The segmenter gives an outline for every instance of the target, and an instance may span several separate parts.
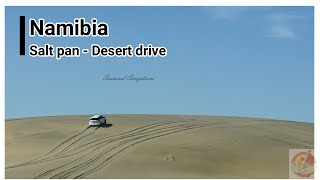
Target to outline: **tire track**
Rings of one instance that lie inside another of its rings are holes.
[[[73,142],[68,145],[66,146],[68,147],[66,147],[56,154],[60,154],[64,152],[70,148],[72,146],[78,142],[82,139],[90,136],[96,132],[96,130],[100,128],[100,126],[97,127],[93,129],[94,130],[89,133],[84,135],[85,136],[80,137]]]
[[[134,135],[135,135],[138,133],[143,132],[150,129],[157,128],[158,128],[165,125],[174,124],[184,122],[189,122],[187,121],[166,121],[164,122],[156,123],[148,125],[141,127],[136,128],[133,130],[128,131],[123,133],[118,134],[94,140],[88,143],[84,144],[80,146],[75,149],[74,149],[67,152],[71,152],[80,149],[78,148],[83,148],[91,144],[94,144],[84,149],[87,149],[101,143],[103,143],[113,138],[113,139],[118,138],[122,138],[123,136],[128,137]],[[59,155],[58,153],[57,155]]]
[[[92,172],[100,170],[100,169],[114,157],[130,147],[139,143],[141,143],[148,140],[158,138],[162,136],[163,136],[175,133],[182,131],[198,128],[202,127],[204,126],[187,126],[183,128],[176,128],[175,131],[171,132],[168,132],[164,134],[157,135],[144,139],[143,138],[143,137],[147,137],[149,136],[145,136],[138,138],[134,138],[136,139],[126,142],[126,143],[135,142],[126,146],[117,151],[110,156],[109,156],[103,161],[99,164],[90,170],[83,173],[74,177],[75,178],[80,178],[84,176],[92,173]],[[82,163],[82,167],[79,168],[71,171],[71,172],[64,174],[66,175],[60,176],[56,176],[50,177],[50,179],[55,178],[67,178],[67,177],[80,171],[83,170],[91,165],[97,161],[100,157],[100,154],[99,156],[93,159],[92,162],[88,163]],[[143,140],[136,142],[133,141],[141,139]],[[113,148],[109,150],[109,152],[114,149],[116,148]],[[104,153],[106,152],[101,152]]]
[[[89,129],[90,129],[90,126],[86,127],[85,129],[78,133],[65,140],[56,146],[56,147],[51,150],[46,154],[43,156],[46,156],[54,152],[59,148],[65,144],[79,136],[84,133]]]
[[[74,177],[74,179],[78,179],[86,176],[90,174],[99,170],[111,161],[111,160],[122,152],[131,147],[146,141],[153,139],[160,138],[160,137],[176,133],[183,131],[195,129],[203,127],[209,127],[207,126],[201,126],[197,127],[192,127],[168,133],[152,137],[147,138],[131,144],[126,146],[110,156],[104,161],[94,168],[86,172],[81,174]]]
[[[24,166],[25,165],[34,164],[34,162],[40,161],[47,156],[57,151],[62,147],[71,141],[71,145],[76,143],[82,139],[91,135],[100,127],[93,128],[89,126],[83,130],[76,134],[68,138],[62,142],[60,143],[55,147],[47,153],[44,155],[39,157],[19,164],[6,167],[5,169],[7,169]],[[88,133],[87,133],[89,129],[94,129]],[[72,140],[73,140],[75,141],[72,142]],[[66,146],[69,147],[69,145]],[[62,151],[64,150],[63,148]],[[81,136],[82,135],[84,136]]]
[[[58,174],[50,178],[63,178],[67,176],[71,173],[74,173],[75,171],[73,169],[77,168],[76,171],[77,171],[81,170],[85,168],[89,165],[91,165],[97,161],[103,155],[115,149],[116,148],[120,147],[124,144],[135,140],[144,137],[151,135],[149,133],[148,135],[137,137],[132,139],[132,138],[118,143],[115,145],[111,147],[110,147],[96,155],[88,160],[84,163],[82,163],[76,166],[71,168],[71,169],[61,172]],[[164,130],[159,133],[163,132],[168,132],[168,130]],[[62,177],[59,177],[59,175],[62,175]],[[73,170],[73,171],[70,172],[70,170]],[[179,128],[174,128],[177,129]],[[172,128],[171,130],[173,130]],[[156,132],[158,133],[160,132]],[[154,134],[156,134],[155,132]],[[80,157],[79,159],[81,159]]]
[[[129,147],[125,146],[127,147],[121,149],[121,146],[124,145],[129,144],[128,146],[131,146],[137,144],[136,140],[140,140],[139,143],[147,140],[152,139],[166,135],[172,134],[178,132],[191,129],[203,127],[208,127],[208,124],[184,124],[174,127],[169,127],[164,130],[158,129],[158,131],[154,133],[144,135],[136,137],[130,138],[124,141],[122,141],[115,145],[110,147],[91,158],[85,162],[71,168],[67,170],[61,172],[49,178],[65,178],[75,173],[84,169],[93,164],[98,160],[100,159],[101,161],[101,156],[117,148],[120,148],[116,153],[117,154],[118,154]],[[50,174],[51,173],[59,169],[75,162],[86,156],[91,153],[89,153],[71,162],[59,167],[50,170],[43,173],[36,177],[34,178],[40,178]],[[111,157],[107,157],[106,161],[109,161],[114,155],[109,156]],[[97,165],[99,166],[93,168],[95,169],[101,165]],[[91,170],[90,170],[86,172],[91,172]],[[131,142],[135,142],[131,144],[130,145]],[[101,162],[104,163],[105,161]],[[210,126],[213,124],[209,125]]]
[[[89,155],[93,152],[94,152],[98,149],[106,145],[109,145],[107,144],[103,144],[99,146],[94,149],[88,153],[68,163],[58,167],[45,172],[40,175],[34,178],[40,178],[56,170],[71,164],[79,160],[80,160],[88,155]],[[119,146],[123,144],[123,143],[129,141],[127,140],[123,141],[121,141],[118,143],[114,145],[115,146]],[[144,134],[148,133],[153,132],[153,134],[158,132],[151,131],[144,133]],[[105,150],[109,150],[110,148],[115,149],[112,147],[114,146],[111,147]],[[160,131],[163,132],[168,131],[166,130],[162,130],[164,131]],[[123,139],[119,139],[122,140],[126,138],[121,138]],[[151,134],[146,134],[149,135],[153,135]],[[176,127],[172,127],[170,128],[174,128]],[[181,126],[183,125],[178,125]],[[161,130],[160,128],[159,130]]]
[[[80,146],[81,147],[91,144],[96,142],[99,143],[99,141],[104,140],[107,138],[110,138],[120,136],[124,134],[124,135],[133,131],[134,132],[136,130],[142,129],[146,127],[150,127],[150,126],[152,127],[158,125],[162,125],[167,124],[172,122],[159,122],[161,123],[156,123],[149,125],[148,125],[141,127],[136,128],[133,130],[132,130],[122,133],[110,136],[101,138],[99,139],[94,140],[90,142]],[[62,153],[66,151],[63,151],[57,154],[58,155]]]
[[[77,154],[86,150],[96,145],[102,143],[98,141],[105,140],[102,142],[105,142],[111,140],[107,138],[110,138],[120,136],[124,136],[129,137],[127,136],[134,135],[136,132],[133,131],[139,130],[138,132],[141,132],[155,127],[159,127],[165,125],[174,123],[189,122],[187,121],[176,121],[178,122],[172,121],[167,121],[163,122],[155,123],[151,124],[136,128],[126,132],[110,136],[106,138],[106,137],[95,140],[84,145],[82,145],[75,149],[69,151],[68,150],[69,154],[65,155],[61,154],[63,152],[60,152],[54,155],[47,157],[42,157],[42,159],[38,158],[35,160],[31,160],[26,162],[22,164],[19,164],[14,166],[6,167],[6,169],[11,168],[19,167],[24,166],[31,165],[44,162],[50,161]],[[78,149],[90,144],[94,143],[97,143],[79,151]],[[70,152],[74,152],[72,151],[77,151],[74,153],[70,153]],[[70,147],[69,145],[68,149]],[[113,140],[115,139],[110,139]],[[72,143],[71,146],[73,145]]]
[[[64,155],[56,155],[40,160],[22,164],[17,165],[8,167],[6,167],[6,169],[30,165],[46,162],[54,160],[57,160],[66,157],[72,156],[78,154],[91,148],[92,147],[96,146],[96,144],[95,144],[81,150],[77,150],[80,148],[82,148],[82,146],[79,147],[70,151]],[[110,137],[114,137],[118,136],[122,134],[125,134],[129,132],[133,132],[134,130],[141,129],[143,130],[137,131],[140,132],[145,131],[145,130],[153,128],[154,127],[150,127],[148,128],[142,129],[144,127],[153,126],[154,126],[157,124],[163,124],[161,125],[168,124],[176,123],[189,122],[197,122],[193,120],[188,120],[184,121],[168,121],[157,123],[150,124],[145,126],[139,127],[126,132],[110,136]],[[100,138],[106,140],[102,142],[113,142],[119,140],[119,138],[117,139],[108,139],[109,137],[105,138]],[[220,122],[218,123],[211,123],[209,124],[218,125],[224,125],[227,123],[225,122]],[[129,134],[125,137],[122,138],[128,138],[126,137],[133,135],[137,135],[135,134]],[[92,142],[88,143],[86,144],[89,144],[94,143]],[[72,152],[75,151],[77,151],[73,153],[69,153]],[[156,126],[159,127],[161,126]],[[137,133],[136,131],[135,133]],[[103,144],[102,146],[104,146]],[[99,143],[100,145],[100,142]]]

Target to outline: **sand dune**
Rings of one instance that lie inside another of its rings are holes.
[[[314,124],[247,118],[202,116],[137,115],[108,115],[109,119],[107,127],[87,127],[89,116],[68,116],[31,118],[6,121],[6,178],[288,178],[288,149],[313,148]]]

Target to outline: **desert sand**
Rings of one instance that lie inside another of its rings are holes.
[[[162,115],[108,115],[108,125],[103,127],[88,127],[89,116],[62,116],[29,118],[6,121],[5,172],[6,178],[129,178],[288,178],[288,159],[289,149],[302,149],[314,147],[314,124],[263,119],[210,116],[184,116]]]

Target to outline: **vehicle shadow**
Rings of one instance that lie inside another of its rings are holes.
[[[111,124],[107,123],[109,124],[104,124],[100,125],[100,128],[108,128],[112,126],[112,124]]]

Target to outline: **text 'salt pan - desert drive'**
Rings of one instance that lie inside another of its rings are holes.
[[[12,179],[175,179],[221,179],[314,177],[314,134],[315,128],[314,103],[314,6],[204,6],[200,6],[6,6],[5,14],[5,178]]]

